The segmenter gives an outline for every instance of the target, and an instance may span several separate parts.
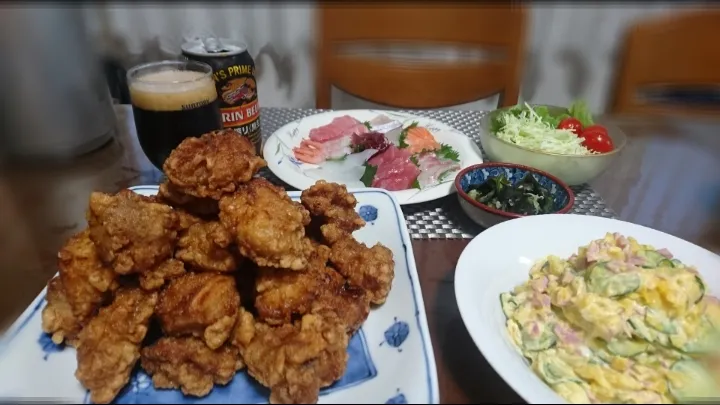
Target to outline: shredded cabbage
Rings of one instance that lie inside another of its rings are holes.
[[[594,153],[582,145],[583,139],[568,129],[558,129],[546,122],[534,111],[532,107],[525,103],[526,108],[518,113],[504,113],[497,117],[502,126],[494,133],[498,138],[528,149],[568,155],[589,155]]]

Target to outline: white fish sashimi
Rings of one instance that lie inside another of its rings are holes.
[[[422,188],[444,182],[452,179],[452,174],[460,169],[461,167],[460,163],[447,159],[438,158],[434,153],[427,153],[418,158],[418,165],[421,172],[417,179],[418,185]]]
[[[336,182],[351,187],[364,187],[364,184],[359,180],[362,176],[365,170],[364,163],[373,155],[378,151],[370,148],[362,152],[347,155],[343,160],[330,160],[325,162],[319,167],[311,169],[305,170],[304,174],[309,177],[316,180],[325,180],[329,182]]]
[[[400,121],[394,120],[384,115],[378,115],[369,121],[370,126],[372,131],[381,133],[385,134],[391,131],[402,127],[402,123]]]
[[[400,141],[400,136],[402,132],[402,126],[387,132],[384,134],[386,138],[391,144],[395,145],[399,145]]]

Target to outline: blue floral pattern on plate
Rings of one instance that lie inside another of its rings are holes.
[[[485,167],[472,170],[466,173],[460,180],[460,186],[466,193],[470,186],[478,185],[486,181],[487,179],[497,177],[503,173],[514,186],[519,181],[529,172],[521,168],[512,167],[497,166],[493,167]],[[550,178],[537,173],[532,172],[531,174],[538,182],[543,187],[548,190],[553,199],[554,210],[558,211],[564,207],[568,202],[570,198],[569,194],[556,182]]]
[[[384,333],[384,337],[385,341],[382,343],[386,343],[393,348],[397,348],[401,351],[400,347],[405,341],[408,337],[410,330],[409,324],[407,322],[399,321],[395,318],[394,322]]]
[[[359,214],[361,218],[367,222],[370,222],[376,220],[378,216],[378,209],[375,207],[371,205],[364,205],[359,208]]]
[[[53,353],[62,352],[66,346],[62,344],[60,345],[55,344],[52,340],[51,335],[44,333],[42,333],[38,339],[38,343],[41,347],[44,354],[43,360],[47,360],[49,356]]]
[[[398,389],[398,394],[393,397],[389,399],[384,403],[387,404],[406,404],[408,403],[406,398],[404,394],[400,393]]]

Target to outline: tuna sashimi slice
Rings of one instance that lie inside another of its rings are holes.
[[[398,191],[412,188],[413,184],[420,173],[418,168],[410,162],[405,162],[398,159],[391,162],[380,165],[377,170],[376,176],[372,184],[375,187],[383,188],[390,191]]]
[[[398,149],[395,145],[391,145],[383,152],[377,154],[368,160],[368,164],[376,166],[387,160],[392,160],[398,157],[401,157],[409,161],[411,154],[405,150]]]
[[[377,154],[367,162],[369,165],[378,167],[372,182],[372,186],[382,188],[391,191],[396,191],[410,189],[420,173],[419,168],[409,160],[410,154],[405,151],[400,150],[392,144],[383,152]]]
[[[360,126],[365,127],[361,122],[350,116],[346,115],[334,119],[331,123],[310,130],[309,137],[312,141],[322,142],[352,134],[347,132]]]

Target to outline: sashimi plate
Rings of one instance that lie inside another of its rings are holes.
[[[358,200],[358,210],[367,222],[365,227],[354,233],[356,239],[369,245],[380,242],[392,250],[395,262],[395,276],[392,289],[385,304],[372,310],[366,322],[352,338],[348,349],[349,359],[347,371],[341,380],[321,391],[318,403],[439,403],[437,375],[421,291],[410,239],[399,204],[392,194],[380,189],[351,190]],[[12,402],[37,401],[88,403],[90,397],[74,376],[76,368],[76,353],[74,349],[55,345],[41,329],[41,313],[45,305],[45,289],[0,340],[0,397]],[[115,403],[131,404],[150,403],[266,403],[270,393],[241,370],[227,386],[217,387],[205,398],[186,397],[178,390],[155,390],[149,376],[138,368],[134,372],[129,383],[116,399]],[[158,186],[137,186],[130,189],[140,194],[149,196],[157,194]],[[300,192],[288,192],[294,200],[299,200]]]
[[[401,145],[400,138],[403,129],[413,126],[425,128],[431,133],[437,143],[456,153],[453,157],[454,164],[451,170],[446,170],[426,181],[407,183],[407,187],[392,192],[401,205],[424,202],[444,197],[455,192],[453,182],[455,175],[462,169],[474,164],[482,163],[481,151],[474,141],[463,133],[439,121],[425,117],[400,112],[381,110],[339,110],[305,117],[292,122],[280,128],[268,138],[263,147],[263,156],[267,162],[270,170],[283,181],[298,189],[303,190],[313,185],[316,181],[321,180],[343,184],[350,188],[362,188],[370,185],[363,181],[366,175],[366,162],[378,152],[370,148],[359,153],[354,151],[354,146],[350,146],[352,153],[338,152],[331,158],[323,159],[317,163],[311,163],[299,158],[296,150],[309,141],[312,130],[331,124],[336,119],[349,116],[361,123],[367,124],[383,116],[402,126],[398,128],[387,124],[367,127],[370,132],[379,130],[385,134],[389,143],[394,146]],[[348,133],[344,147],[348,149],[351,135]],[[413,156],[412,161],[417,164],[417,159]],[[422,175],[416,175],[416,179],[421,179]],[[385,187],[372,183],[374,187]]]

